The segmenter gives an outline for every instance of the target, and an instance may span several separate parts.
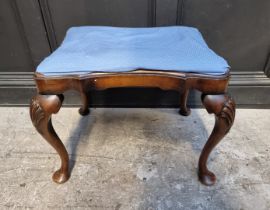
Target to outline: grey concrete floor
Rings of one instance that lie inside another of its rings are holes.
[[[30,121],[27,108],[7,108],[1,107],[0,112],[1,119],[0,124],[0,209],[125,209],[240,209],[270,209],[270,110],[244,110],[238,109],[235,123],[231,131],[213,152],[209,161],[209,168],[216,173],[218,180],[216,185],[212,187],[203,186],[198,182],[196,173],[199,154],[213,126],[214,120],[213,115],[208,115],[204,109],[193,109],[190,117],[179,116],[176,109],[92,109],[89,116],[81,117],[75,108],[62,108],[58,114],[53,117],[53,122],[56,130],[66,146],[69,152],[73,168],[70,180],[62,185],[55,184],[51,179],[52,172],[59,167],[59,159],[56,153],[41,137],[35,130]]]

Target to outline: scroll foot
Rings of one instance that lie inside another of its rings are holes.
[[[215,113],[215,125],[213,130],[201,153],[199,161],[199,172],[198,170],[199,179],[202,183],[208,186],[215,184],[216,180],[216,176],[212,172],[208,170],[207,165],[207,161],[210,154],[213,149],[228,132],[233,124],[235,116],[235,104],[232,98],[227,95],[206,95],[202,94],[202,101],[208,113]]]
[[[63,95],[37,95],[32,98],[30,106],[30,115],[32,122],[36,129],[51,146],[56,150],[60,157],[61,161],[61,165],[60,169],[56,171],[53,175],[53,180],[57,183],[63,183],[68,180],[69,176],[69,170],[68,172],[69,164],[69,159],[68,154],[62,142],[56,133],[52,125],[51,119],[51,115],[57,113],[60,109],[64,98]]]

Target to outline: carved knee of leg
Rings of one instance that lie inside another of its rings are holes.
[[[208,95],[202,94],[202,102],[209,114],[213,113],[218,117],[224,118],[228,124],[228,127],[231,127],[233,123],[235,116],[235,103],[233,99],[227,94],[215,95]]]

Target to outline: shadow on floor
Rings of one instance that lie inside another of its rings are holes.
[[[68,149],[68,153],[70,157],[69,170],[72,176],[72,172],[74,167],[76,163],[77,153],[80,142],[84,140],[84,136],[89,136],[90,134],[95,121],[95,118],[92,117],[90,111],[89,115],[85,116],[81,116],[76,126],[73,130],[67,141],[66,148]]]

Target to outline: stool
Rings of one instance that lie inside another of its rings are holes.
[[[30,114],[33,124],[37,130],[44,138],[57,152],[61,159],[61,167],[53,175],[53,180],[58,183],[63,183],[69,179],[69,157],[65,147],[52,126],[51,116],[59,111],[64,100],[63,93],[70,89],[78,91],[81,97],[82,103],[79,113],[86,116],[89,112],[89,103],[87,92],[92,89],[101,90],[118,87],[155,87],[165,90],[177,90],[180,94],[180,114],[186,116],[190,115],[190,109],[186,106],[189,90],[194,89],[202,92],[202,102],[208,112],[215,114],[215,123],[214,128],[200,155],[198,169],[199,180],[206,185],[213,185],[217,178],[207,167],[207,160],[212,150],[229,131],[235,118],[235,104],[233,100],[227,93],[227,88],[230,76],[229,72],[230,68],[226,61],[210,49],[205,42],[201,34],[196,28],[180,26],[145,28],[128,28],[97,26],[70,27],[61,46],[49,56],[38,66],[34,76],[37,88],[38,94],[32,98],[30,106]]]

